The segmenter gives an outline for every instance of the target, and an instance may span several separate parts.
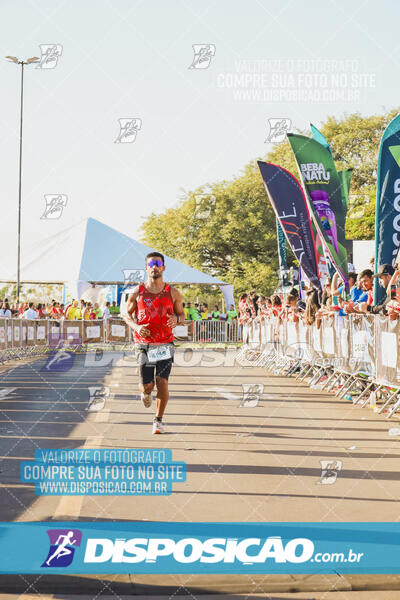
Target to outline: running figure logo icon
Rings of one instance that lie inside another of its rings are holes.
[[[124,284],[126,285],[134,283],[137,283],[144,282],[146,277],[146,273],[144,269],[124,269],[123,272],[124,280]]]
[[[75,529],[52,529],[47,531],[48,537],[49,535],[50,546],[48,554],[44,562],[41,566],[44,567],[67,567],[72,563],[76,547],[80,546],[82,538],[82,531]]]
[[[57,372],[61,373],[66,372],[71,369],[74,363],[75,355],[72,351],[69,351],[62,348],[60,351],[53,350],[49,356],[47,361],[43,367],[42,366],[41,372]]]
[[[37,64],[36,69],[52,69],[56,67],[58,62],[59,57],[62,56],[63,46],[59,44],[41,44],[39,46],[41,51],[41,55],[40,62]]]
[[[122,118],[118,120],[120,127],[120,131],[114,143],[133,143],[136,139],[137,133],[142,127],[142,120],[139,118]]]
[[[291,120],[287,118],[275,119],[277,118],[272,119],[272,118],[268,120],[269,126],[269,133],[266,139],[265,138],[265,143],[269,142],[274,143],[278,143],[283,142],[285,138],[287,133],[291,127]]]
[[[316,483],[319,484],[329,485],[335,483],[339,472],[342,468],[342,460],[320,460],[321,469],[321,473],[320,480]]]
[[[239,407],[253,408],[258,405],[259,399],[263,392],[264,388],[264,384],[258,383],[253,384],[242,384],[243,392],[242,400]]]
[[[86,409],[90,412],[96,412],[100,411],[104,408],[106,400],[109,395],[109,388],[107,387],[94,386],[88,388],[89,392],[89,401]]]
[[[216,46],[213,44],[194,44],[192,46],[194,53],[193,61],[189,67],[189,69],[206,69],[210,66],[211,60],[215,55],[216,50]]]
[[[47,194],[43,197],[45,197],[46,206],[43,214],[40,219],[59,219],[67,203],[67,196],[64,194]]]

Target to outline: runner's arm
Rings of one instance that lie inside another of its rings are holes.
[[[138,294],[138,289],[135,289],[133,293],[129,295],[126,309],[126,313],[121,314],[123,319],[129,326],[133,331],[138,331],[138,327],[143,327],[138,325],[136,315],[137,303],[136,299]]]
[[[174,314],[170,316],[167,322],[168,326],[172,328],[179,324],[183,323],[185,319],[185,315],[183,306],[182,301],[182,296],[180,292],[176,289],[172,287],[171,291],[173,302],[174,310]]]

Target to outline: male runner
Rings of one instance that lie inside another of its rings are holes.
[[[162,420],[169,397],[168,388],[168,380],[173,362],[174,338],[172,330],[177,325],[183,322],[185,318],[181,295],[179,291],[163,282],[163,274],[165,267],[163,255],[157,252],[151,252],[146,257],[146,270],[148,278],[146,282],[139,285],[129,297],[127,305],[127,314],[124,318],[128,325],[132,328],[135,342],[138,346],[140,354],[140,385],[142,402],[146,408],[152,407],[152,393],[155,383],[157,388],[156,403],[156,415],[154,419],[152,434],[164,434],[164,428]],[[154,369],[157,377],[154,383]]]

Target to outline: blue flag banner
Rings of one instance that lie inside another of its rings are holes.
[[[400,115],[397,115],[389,124],[382,137],[379,151],[377,175],[377,189],[375,223],[375,269],[384,264],[394,265],[400,244],[400,121]],[[383,300],[385,292],[375,279],[374,296],[374,302],[379,303]]]
[[[326,148],[330,153],[332,156],[332,152],[328,142],[324,136],[314,125],[310,123],[310,125],[312,136],[313,139],[318,142]]]
[[[368,523],[317,523],[275,522],[271,523],[163,522],[52,522],[0,522],[0,573],[47,574],[104,574],[108,573],[165,574],[195,573],[224,574],[309,574],[330,574],[339,572],[343,574],[400,574],[400,522]]]

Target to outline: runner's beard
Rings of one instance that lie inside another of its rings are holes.
[[[152,273],[151,274],[151,278],[154,279],[160,278],[162,276],[162,272],[154,272]]]

